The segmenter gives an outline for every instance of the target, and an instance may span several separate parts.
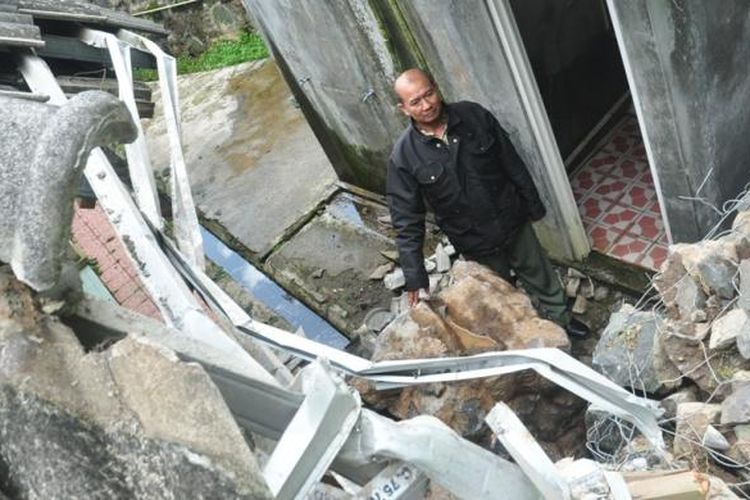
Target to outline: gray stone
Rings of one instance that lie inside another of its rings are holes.
[[[680,404],[677,409],[676,426],[674,444],[674,455],[678,458],[683,457],[696,458],[705,456],[706,452],[701,446],[702,440],[708,426],[716,423],[721,412],[721,406],[716,404],[707,404],[699,402],[689,402]]]
[[[0,274],[0,455],[0,485],[15,498],[271,498],[256,461],[219,392],[200,365],[180,362],[173,352],[132,335],[103,351],[85,352],[70,329],[38,309],[28,291],[6,274]]]
[[[581,279],[577,277],[570,277],[567,282],[565,289],[567,297],[572,298],[576,297],[581,283]]]
[[[578,295],[570,311],[574,314],[582,315],[586,313],[587,308],[588,304],[586,297],[583,295]]]
[[[445,245],[444,248],[445,252],[449,257],[453,257],[456,253],[455,247],[453,245],[449,244]]]
[[[595,294],[595,290],[596,288],[592,280],[587,280],[582,283],[579,291],[579,295],[582,295],[584,298],[589,300],[594,298]]]
[[[395,290],[404,286],[406,283],[405,277],[402,268],[398,268],[385,276],[383,280],[385,287],[390,290]]]
[[[439,290],[441,281],[444,275],[442,274],[432,274],[428,276],[429,284],[429,294],[431,295],[437,293]]]
[[[364,323],[370,331],[377,333],[381,331],[395,318],[395,314],[391,310],[383,308],[376,308],[369,311],[364,320]]]
[[[698,284],[689,277],[687,277],[681,281],[676,291],[675,300],[680,316],[685,319],[689,319],[694,311],[702,309],[706,303],[706,295]]]
[[[717,294],[720,298],[729,299],[734,297],[735,291],[733,283],[733,279],[737,269],[737,256],[735,247],[730,242],[715,240],[706,240],[698,243],[688,244],[680,244],[672,246],[672,252],[681,255],[683,265],[691,277],[699,283],[706,295]]]
[[[450,270],[451,264],[450,258],[447,253],[446,253],[442,244],[438,244],[435,250],[436,268],[438,272],[442,273],[446,272]]]
[[[587,441],[595,446],[598,451],[612,455],[616,454],[625,444],[625,437],[621,427],[629,425],[616,420],[611,413],[590,404],[587,409],[584,418],[586,430]]]
[[[707,320],[707,315],[705,311],[700,309],[699,309],[692,311],[689,316],[689,320],[694,323],[705,323]]]
[[[0,261],[10,262],[17,277],[37,290],[45,290],[54,286],[59,277],[61,261],[68,243],[73,212],[73,201],[81,173],[92,149],[117,141],[129,142],[135,139],[137,133],[130,114],[122,102],[110,94],[100,91],[87,91],[76,95],[60,107],[19,99],[0,97],[0,129],[4,131],[0,150]]]
[[[425,270],[427,273],[431,273],[437,268],[434,258],[429,258],[424,260],[424,264]]]
[[[660,393],[673,388],[679,385],[679,371],[669,360],[660,342],[661,317],[653,312],[638,312],[631,306],[626,304],[611,316],[610,320],[594,350],[592,361],[592,366],[621,386],[644,390],[650,393]]]
[[[730,444],[727,440],[713,425],[708,425],[701,441],[701,443],[705,446],[714,450],[725,451],[730,448]]]
[[[609,289],[605,286],[602,285],[597,287],[596,288],[594,295],[594,300],[598,302],[604,301],[609,295]]]
[[[381,280],[389,273],[393,270],[394,265],[390,262],[379,266],[372,271],[368,278],[375,281]]]
[[[731,382],[731,388],[732,392],[723,400],[721,407],[721,424],[743,424],[750,423],[750,372],[742,371],[734,375]]]
[[[588,278],[585,274],[570,266],[567,270],[567,276],[570,278],[577,278],[581,280]]]
[[[736,308],[731,310],[714,321],[711,327],[711,333],[709,341],[709,349],[722,349],[730,347],[734,345],[738,336],[750,337],[750,317],[747,312],[743,309]]]
[[[738,440],[750,442],[750,424],[740,424],[733,427],[734,433]]]
[[[739,296],[737,305],[744,310],[750,313],[750,259],[744,259],[739,266]]]
[[[696,402],[698,398],[696,387],[690,386],[667,396],[660,401],[660,405],[664,410],[663,418],[670,419],[676,417],[677,412],[677,408],[680,404],[690,402]]]

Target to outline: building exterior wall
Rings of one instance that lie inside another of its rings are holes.
[[[566,258],[580,258],[588,252],[588,246],[558,152],[553,165],[543,155],[525,103],[535,93],[519,87],[509,55],[503,46],[491,14],[492,8],[511,12],[507,0],[440,1],[418,0],[341,0],[334,2],[244,0],[248,11],[265,34],[285,76],[341,180],[378,192],[383,192],[387,159],[393,142],[406,124],[398,109],[390,87],[400,70],[416,65],[426,68],[433,73],[447,100],[473,100],[483,104],[496,114],[532,173],[550,214],[536,228],[542,242],[554,255]],[[521,40],[513,25],[511,36]]]
[[[750,179],[747,159],[750,155],[750,34],[750,4],[744,0],[722,0],[714,3],[697,0],[660,1],[642,0],[617,1],[608,0],[626,68],[664,216],[673,241],[696,241],[718,222],[719,215],[707,204],[720,208],[724,201],[735,198]]]

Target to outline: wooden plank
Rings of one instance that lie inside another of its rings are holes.
[[[708,490],[708,483],[704,476],[694,471],[686,471],[678,473],[655,474],[634,479],[632,475],[624,475],[629,490],[634,500],[704,500]]]

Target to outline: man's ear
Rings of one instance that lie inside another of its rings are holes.
[[[409,116],[410,116],[408,112],[405,108],[403,104],[404,103],[398,103],[397,106],[398,108],[404,115]]]

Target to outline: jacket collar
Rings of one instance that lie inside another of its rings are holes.
[[[448,103],[444,103],[444,113],[446,113],[448,118],[448,129],[449,131],[455,126],[461,122],[461,118],[452,105]],[[410,131],[412,136],[425,143],[435,138],[434,137],[423,134],[419,129],[413,119],[410,119]]]

